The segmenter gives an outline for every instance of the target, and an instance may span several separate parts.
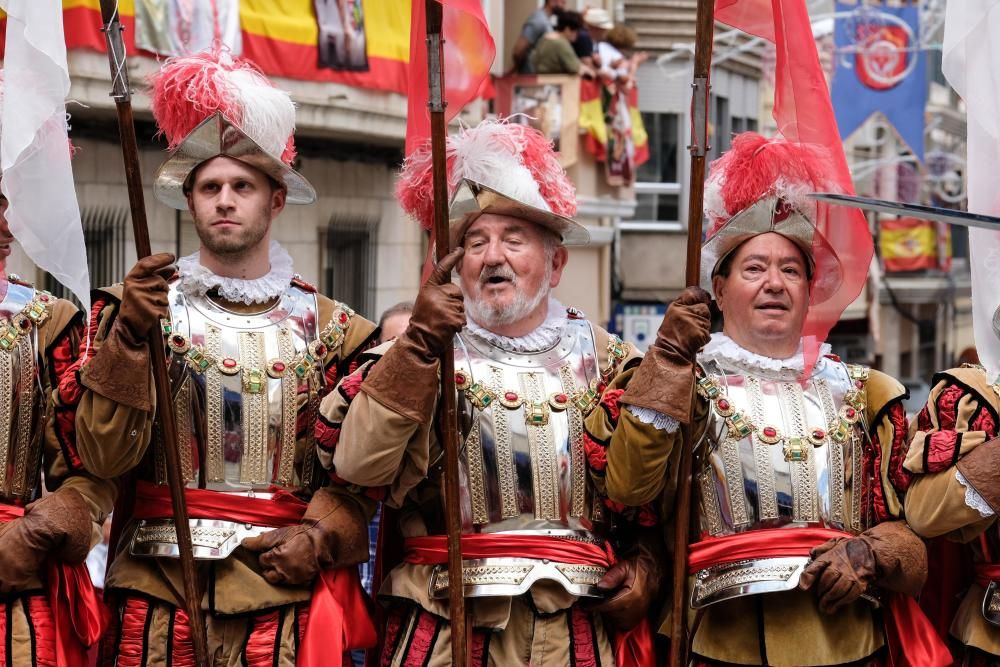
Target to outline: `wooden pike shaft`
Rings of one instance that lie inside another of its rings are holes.
[[[459,501],[459,450],[460,442],[457,419],[454,356],[449,348],[441,357],[441,376],[442,390],[439,416],[445,456],[444,492],[448,546],[449,600],[452,664],[457,667],[465,667],[468,663],[468,645],[462,569],[461,538],[462,531]],[[447,183],[444,57],[442,33],[442,7],[438,0],[425,0],[433,180],[435,253],[439,260],[451,252],[448,216],[449,200]]]
[[[691,160],[689,190],[686,282],[688,286],[699,286],[700,280],[701,246],[706,155],[708,150],[708,108],[714,28],[714,0],[698,0],[696,26],[692,112]],[[670,667],[683,667],[687,665],[689,640],[687,635],[688,581],[687,565],[688,547],[694,506],[692,501],[693,445],[692,429],[690,424],[684,426],[680,461],[675,515],[672,612]]]
[[[198,667],[209,667],[206,630],[200,603],[201,599],[194,559],[180,463],[180,454],[166,361],[164,342],[158,326],[154,326],[149,340],[156,397],[158,426],[163,437],[168,481],[170,491],[184,587],[184,603],[188,618]],[[112,97],[115,99],[137,255],[140,259],[152,254],[145,208],[138,147],[135,130],[121,25],[115,0],[100,0],[103,26],[107,41],[112,80]]]

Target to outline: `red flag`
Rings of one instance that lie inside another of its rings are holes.
[[[715,18],[719,21],[772,42],[776,47],[774,119],[782,136],[789,141],[818,144],[826,147],[833,159],[832,174],[845,193],[855,193],[836,122],[825,75],[820,63],[805,0],[715,0]],[[864,215],[857,210],[820,204],[816,223],[818,229],[836,253],[843,269],[843,286],[833,297],[821,304],[811,304],[803,330],[807,367],[814,362],[819,347],[848,305],[858,297],[865,283],[874,248],[873,239]],[[826,252],[816,243],[814,253]]]
[[[478,96],[492,97],[492,85],[488,75],[497,51],[483,12],[481,0],[438,0],[443,6],[444,69],[445,73],[446,122],[455,117],[463,107]],[[406,147],[405,151],[407,155],[430,138],[430,120],[428,108],[428,67],[426,37],[426,17],[424,0],[412,0],[411,14],[410,57],[408,71],[408,105]]]

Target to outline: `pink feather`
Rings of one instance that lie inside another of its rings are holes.
[[[560,164],[551,142],[538,131],[528,126],[502,120],[492,121],[487,120],[472,128],[464,128],[447,140],[447,157],[449,188],[449,197],[453,195],[466,172],[474,170],[472,165],[460,164],[456,171],[457,154],[462,153],[466,162],[485,155],[480,151],[461,151],[462,147],[487,138],[486,150],[516,157],[517,161],[526,168],[537,184],[542,198],[553,212],[570,217],[576,214],[575,188]],[[397,181],[396,195],[403,209],[427,230],[433,226],[433,183],[430,144],[429,140],[413,152],[406,160]],[[504,174],[498,172],[495,181],[482,183],[504,192]]]
[[[730,218],[764,197],[777,195],[796,205],[808,207],[808,202],[804,200],[804,193],[818,191],[835,191],[840,189],[830,177],[829,158],[826,151],[822,146],[789,142],[783,139],[769,139],[752,131],[735,135],[730,149],[712,164],[709,176],[709,191],[706,197],[707,202],[720,198],[723,210],[709,209],[710,224],[709,236],[713,235]]]
[[[255,64],[245,59],[232,57],[228,50],[218,48],[190,55],[168,58],[158,72],[150,76],[151,106],[159,131],[167,140],[169,150],[174,150],[197,125],[216,112],[220,112],[236,125],[243,126],[245,115],[236,85],[231,79],[232,73],[239,71],[250,74],[252,84],[270,88],[275,87]],[[296,154],[293,135],[289,137],[280,159],[290,164]]]

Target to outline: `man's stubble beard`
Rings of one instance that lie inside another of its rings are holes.
[[[200,224],[196,221],[196,231],[199,231],[199,238],[201,245],[213,255],[231,261],[236,261],[244,257],[257,247],[266,236],[270,227],[270,211],[269,207],[262,207],[258,221],[263,220],[265,224],[249,226],[245,225],[240,227],[236,235],[232,235],[214,238],[207,232],[202,235]]]

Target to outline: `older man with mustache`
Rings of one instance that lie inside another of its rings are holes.
[[[543,135],[523,126],[488,121],[451,138],[451,232],[458,249],[443,259],[416,300],[408,329],[392,345],[379,348],[322,403],[318,434],[319,454],[337,481],[365,487],[396,509],[405,560],[379,584],[389,609],[381,664],[449,664],[448,580],[439,434],[450,425],[436,423],[438,357],[451,346],[455,351],[463,448],[461,453],[464,590],[471,615],[473,655],[484,664],[550,666],[574,664],[614,664],[638,653],[619,647],[643,619],[659,583],[658,560],[639,538],[647,513],[619,514],[603,493],[603,448],[584,443],[582,421],[597,405],[601,392],[635,357],[630,348],[551,296],[568,260],[566,245],[588,241],[587,230],[567,217],[575,212],[573,189]],[[431,220],[428,153],[424,150],[405,166],[398,192],[405,208],[426,225]],[[459,285],[449,282],[452,269],[457,268]]]
[[[926,575],[926,553],[922,542],[899,520],[909,475],[902,468],[907,442],[902,385],[878,371],[841,362],[825,344],[811,358],[804,332],[811,308],[825,302],[841,285],[844,267],[816,225],[818,210],[806,193],[833,188],[819,149],[747,133],[734,138],[732,150],[713,165],[706,192],[706,210],[711,226],[703,251],[702,274],[724,317],[723,331],[709,336],[709,295],[692,287],[669,307],[655,343],[637,368],[622,375],[605,393],[604,409],[593,412],[586,429],[595,441],[608,442],[607,489],[612,499],[634,506],[664,495],[666,508],[673,504],[682,439],[679,422],[693,423],[699,534],[689,554],[691,647],[698,665],[879,665],[887,655],[881,619],[901,616],[878,609],[879,590],[916,594]],[[916,638],[911,631],[899,638],[912,646]],[[910,664],[935,665],[933,660],[912,659]]]

